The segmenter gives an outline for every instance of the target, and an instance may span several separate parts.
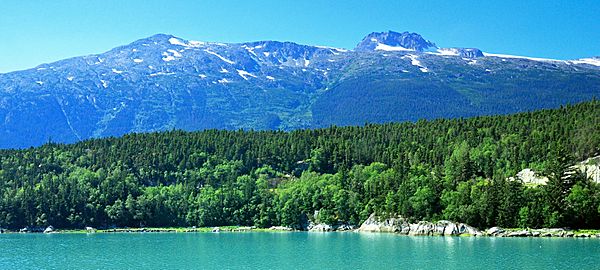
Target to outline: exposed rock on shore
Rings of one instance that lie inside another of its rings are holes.
[[[498,227],[494,227],[481,231],[467,224],[443,220],[435,222],[424,221],[420,221],[416,223],[410,223],[405,219],[401,217],[379,218],[373,213],[360,227],[357,231],[362,232],[388,232],[414,236],[421,235],[456,236],[462,235],[475,236],[506,237],[566,237],[589,238],[591,237],[600,238],[600,234],[580,233],[576,234],[572,231],[559,228],[529,229],[511,230]]]
[[[410,230],[410,225],[404,218],[400,217],[392,217],[385,219],[381,219],[373,214],[366,220],[365,220],[358,230],[358,231],[371,232],[381,232],[408,233]]]
[[[270,230],[285,231],[293,231],[293,229],[289,227],[283,226],[273,226],[269,228]]]
[[[55,232],[55,231],[54,227],[50,225],[51,226],[49,226],[42,232],[45,233],[51,233]]]
[[[409,235],[441,235],[445,236],[466,235],[480,236],[484,234],[473,227],[463,223],[458,223],[444,220],[436,222],[421,221],[417,223],[410,223],[405,219],[401,217],[393,217],[385,219],[382,219],[373,214],[361,225],[358,231],[365,232],[391,232]]]
[[[316,232],[320,232],[341,231],[351,231],[356,229],[356,226],[348,224],[340,224],[332,225],[320,223],[319,224],[315,224],[311,222],[307,227],[306,230]]]

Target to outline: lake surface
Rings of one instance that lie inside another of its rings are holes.
[[[0,234],[0,269],[600,269],[600,239],[509,238],[437,237],[413,237],[390,234],[363,233],[248,232],[244,233],[144,233],[60,234]]]

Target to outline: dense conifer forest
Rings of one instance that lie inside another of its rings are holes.
[[[559,108],[513,115],[366,125],[362,127],[332,127],[314,130],[282,131],[242,131],[209,130],[197,132],[176,131],[127,135],[120,138],[95,139],[69,145],[49,143],[37,148],[0,151],[0,227],[15,229],[30,226],[52,225],[59,228],[106,227],[138,227],[252,225],[263,227],[278,225],[298,227],[307,222],[359,224],[373,212],[383,216],[400,215],[415,220],[450,220],[464,222],[480,228],[495,226],[510,227],[547,227],[600,228],[600,185],[591,181],[586,174],[568,168],[577,162],[600,153],[600,102],[594,101]],[[548,185],[535,186],[508,179],[524,168],[532,168],[549,177]]]

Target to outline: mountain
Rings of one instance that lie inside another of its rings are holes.
[[[388,32],[369,34],[352,50],[318,46],[307,46],[290,42],[264,41],[244,43],[220,43],[189,41],[170,35],[161,34],[136,41],[101,54],[77,57],[39,66],[28,70],[0,74],[0,148],[17,148],[39,145],[51,140],[55,142],[72,142],[90,138],[117,136],[132,132],[146,132],[175,129],[193,130],[212,129],[277,129],[288,130],[323,127],[331,125],[361,125],[368,122],[414,121],[419,119],[450,118],[513,113],[553,107],[592,99],[600,94],[600,58],[594,58],[563,61],[484,53],[476,48],[442,48],[415,33]]]
[[[422,52],[431,48],[438,48],[435,44],[425,39],[420,35],[416,33],[411,33],[407,32],[401,33],[390,31],[389,32],[379,33],[374,32],[365,37],[357,46],[354,50],[359,51],[387,50],[414,51]]]

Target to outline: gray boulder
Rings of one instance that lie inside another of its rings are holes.
[[[461,223],[460,224],[459,222],[458,227],[459,234],[467,234],[475,236],[481,236],[482,234],[480,231],[473,227],[467,224]]]
[[[507,236],[510,237],[524,237],[531,236],[531,233],[527,230],[519,230],[521,231],[516,231],[508,233]]]
[[[49,226],[42,232],[45,233],[51,233],[55,232],[55,231],[54,227],[50,225],[51,226]]]
[[[385,219],[381,219],[374,214],[372,214],[369,218],[363,222],[358,230],[362,232],[402,232],[406,230],[405,228],[409,227],[408,222],[404,218],[400,217],[393,217]]]
[[[459,234],[458,230],[458,226],[454,223],[449,223],[445,228],[443,234],[445,236],[452,236],[457,235]]]
[[[430,235],[451,236],[463,234],[469,234],[475,236],[483,235],[480,231],[473,227],[463,223],[457,223],[445,220],[441,220],[434,223],[427,221],[421,221],[417,223],[408,223],[403,217],[396,217],[384,219],[379,218],[373,214],[359,227],[358,231],[369,232],[392,232],[410,235]]]
[[[499,227],[494,227],[490,228],[485,232],[489,235],[495,236],[496,235],[504,232],[504,229],[503,229]]]
[[[348,224],[341,224],[333,228],[337,231],[351,231],[356,229],[356,226]]]
[[[410,224],[410,228],[409,235],[433,235],[434,232],[436,227],[433,223],[425,221],[421,221],[415,224]]]
[[[310,223],[307,228],[309,230],[307,231],[320,232],[328,232],[333,231],[333,227],[327,224],[323,224],[323,223],[316,224]]]
[[[292,231],[293,229],[289,227],[283,226],[273,226],[269,228],[270,230],[281,231]]]

